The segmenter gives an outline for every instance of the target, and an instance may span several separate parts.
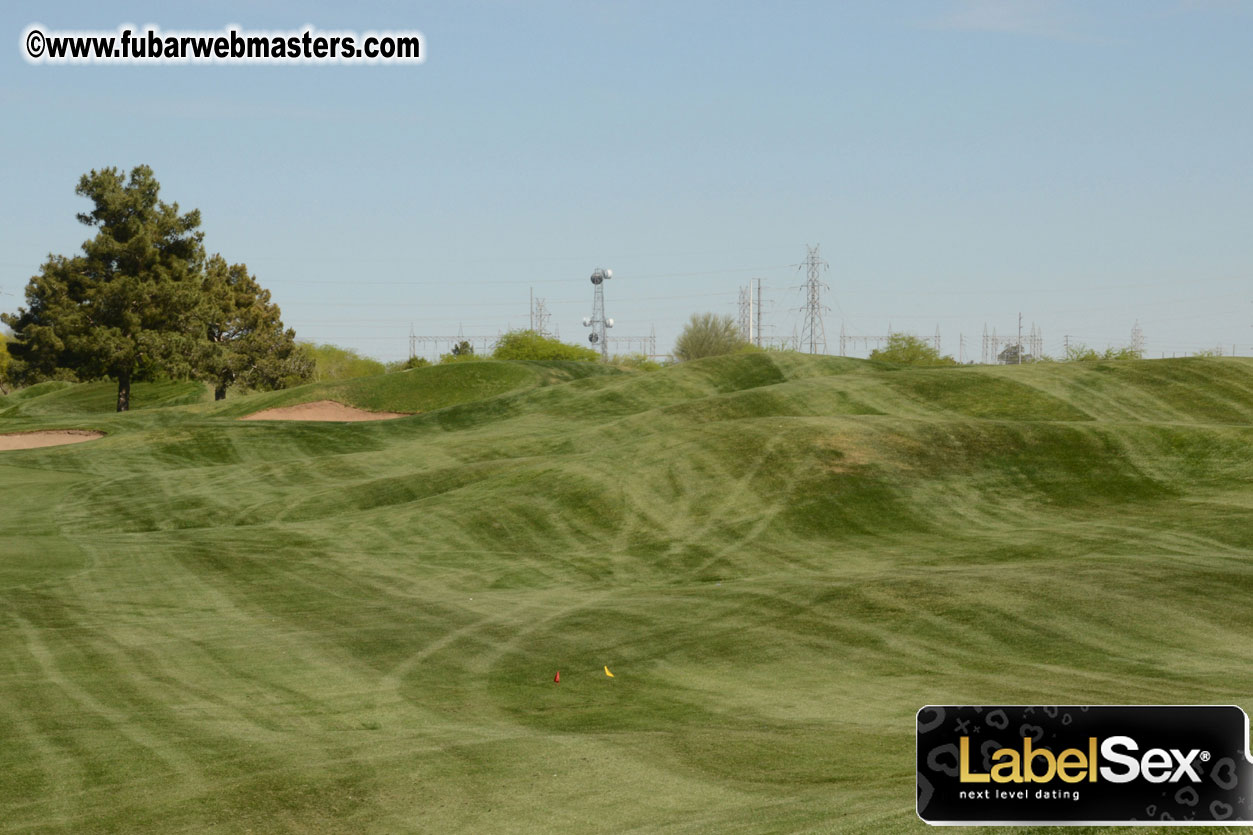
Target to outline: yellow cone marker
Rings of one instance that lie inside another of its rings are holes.
[[[608,670],[607,664],[604,668],[605,675],[609,677],[614,677],[613,673]]]

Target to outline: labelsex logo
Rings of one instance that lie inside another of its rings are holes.
[[[916,714],[917,815],[928,824],[994,826],[1080,824],[1095,826],[1144,826],[1253,823],[1253,759],[1249,750],[1250,721],[1242,709],[1234,705],[927,705]]]
[[[970,765],[969,736],[960,737],[960,781],[964,783],[1048,783],[1056,778],[1066,783],[1097,782],[1099,778],[1114,783],[1130,783],[1141,776],[1150,783],[1179,782],[1185,778],[1197,784],[1202,779],[1193,766],[1195,760],[1209,761],[1209,752],[1194,748],[1185,753],[1178,749],[1150,748],[1137,757],[1130,754],[1141,749],[1135,739],[1122,735],[1109,737],[1098,745],[1098,737],[1089,737],[1086,751],[1075,748],[1068,748],[1055,755],[1048,749],[1033,747],[1031,738],[1023,738],[1022,752],[1009,748],[999,748],[989,758],[995,763],[989,774],[972,771]],[[1113,766],[1101,765],[1102,760],[1111,761]]]

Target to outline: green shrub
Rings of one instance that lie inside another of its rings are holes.
[[[0,332],[0,394],[7,394],[10,388],[10,384],[7,376],[11,359],[7,349],[7,343],[11,338],[5,332]]]
[[[1099,352],[1082,344],[1075,344],[1066,348],[1065,355],[1065,361],[1077,362],[1116,360],[1141,359],[1142,353],[1129,346],[1116,348],[1108,347],[1103,352]]]
[[[590,348],[568,344],[545,336],[533,330],[514,330],[505,334],[499,339],[492,355],[493,359],[506,360],[563,360],[596,361],[600,359],[599,353]]]
[[[663,367],[662,364],[641,353],[634,353],[623,355],[614,355],[610,361],[610,365],[642,371],[654,371],[659,370]]]
[[[889,336],[887,343],[881,348],[877,348],[870,353],[869,359],[905,365],[920,366],[954,366],[958,364],[951,356],[942,355],[931,345],[921,338],[911,334],[897,333]]]
[[[673,353],[676,360],[682,362],[706,357],[730,354],[754,348],[744,339],[739,327],[730,315],[705,314],[693,314],[676,341]]]
[[[385,373],[386,369],[382,362],[359,354],[354,350],[327,344],[300,343],[313,358],[315,363],[315,381],[335,381]]]
[[[406,360],[391,362],[386,365],[386,371],[389,373],[403,371],[430,366],[430,361],[423,357],[411,357]]]

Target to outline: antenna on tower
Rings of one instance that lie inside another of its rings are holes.
[[[587,338],[593,347],[599,347],[603,361],[608,361],[608,343],[605,329],[614,327],[613,319],[605,317],[604,307],[603,286],[604,282],[612,277],[612,270],[597,267],[592,273],[590,279],[594,287],[593,311],[592,316],[583,318],[583,325],[592,329]]]
[[[822,271],[829,269],[829,264],[819,257],[819,244],[811,247],[807,246],[807,257],[802,267],[806,269],[807,277],[802,289],[805,291],[804,320],[801,336],[801,345],[806,346],[811,354],[826,354],[826,344],[822,313],[829,309],[822,305],[820,299],[821,289],[830,289],[820,278]]]

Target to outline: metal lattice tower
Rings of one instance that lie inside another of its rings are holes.
[[[762,347],[763,343],[762,328],[762,279],[758,277],[750,281],[750,308],[752,304],[751,292],[752,282],[756,281],[756,295],[755,299],[756,303],[755,310],[751,311],[755,326],[755,343],[758,347]]]
[[[738,315],[737,319],[741,337],[746,342],[751,342],[752,324],[751,302],[750,287],[739,287],[738,310]]]
[[[1138,357],[1142,357],[1144,352],[1144,337],[1143,332],[1136,319],[1131,334],[1131,348]]]
[[[759,347],[763,346],[762,323],[762,278],[752,278],[747,286],[739,288],[738,319],[741,336],[745,341]]]
[[[868,353],[875,349],[884,347],[892,339],[893,333],[889,324],[889,335],[876,335],[858,334],[847,331],[845,324],[842,320],[839,341],[840,356],[849,356],[851,351],[856,354],[859,342],[862,347],[862,353]]]
[[[609,358],[608,351],[609,347],[605,329],[613,327],[613,319],[605,317],[604,306],[603,285],[606,280],[612,278],[612,270],[597,267],[593,272],[590,279],[594,287],[593,314],[589,317],[585,317],[583,321],[584,326],[591,328],[588,339],[594,348],[598,347],[602,356],[602,360],[607,362]]]
[[[551,337],[548,328],[551,315],[547,309],[545,299],[532,296],[531,303],[531,329],[543,337]]]
[[[480,355],[490,354],[494,349],[500,337],[480,336],[467,336],[459,329],[458,335],[411,335],[410,339],[411,343],[413,356],[436,357],[443,353],[452,353],[453,349],[464,343],[468,343],[471,349]]]
[[[827,308],[821,304],[821,289],[830,289],[821,279],[822,270],[829,269],[829,265],[819,257],[819,245],[808,247],[806,262],[801,266],[806,270],[807,278],[803,288],[805,292],[804,319],[800,342],[803,351],[807,346],[809,354],[826,354],[825,333],[822,314]]]
[[[985,364],[1017,364],[1036,361],[1043,355],[1044,339],[1042,330],[1033,321],[1025,341],[1022,335],[1022,317],[1020,313],[1016,336],[998,336],[995,327],[989,332],[985,322],[983,329],[981,362]],[[1010,349],[1014,350],[1007,355],[1003,355]]]

